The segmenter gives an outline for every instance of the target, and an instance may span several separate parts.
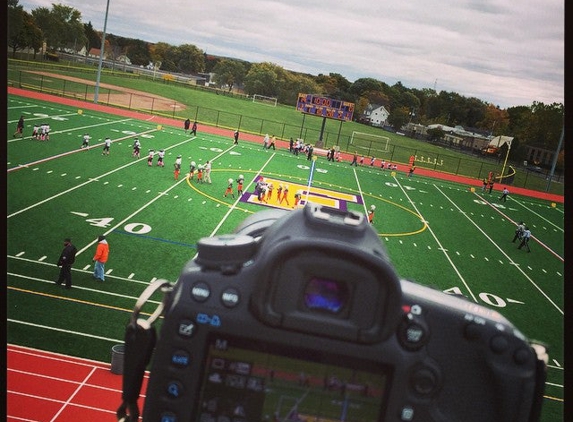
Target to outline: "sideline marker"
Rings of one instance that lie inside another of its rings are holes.
[[[84,114],[83,113],[83,110],[82,109],[78,109],[77,113],[80,115]]]

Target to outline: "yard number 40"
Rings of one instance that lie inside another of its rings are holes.
[[[146,224],[142,223],[129,223],[124,226],[124,230],[130,233],[135,234],[147,234],[152,230],[150,226]],[[95,218],[91,219],[85,219],[93,226],[104,228],[108,228],[111,224],[114,219],[112,218]]]
[[[507,306],[507,302],[509,301],[513,303],[522,303],[515,300],[505,300],[500,297],[490,293],[483,293],[483,292],[478,295],[481,300],[487,304],[494,307],[503,308]],[[460,288],[458,287],[454,287],[449,289],[444,290],[444,293],[455,295],[464,296]]]

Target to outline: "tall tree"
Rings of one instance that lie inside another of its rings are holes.
[[[172,61],[176,64],[177,72],[186,74],[190,74],[202,72],[205,68],[204,55],[202,51],[194,45],[188,44],[184,44],[174,49],[175,56]]]
[[[24,13],[23,6],[18,5],[18,0],[8,0],[8,45],[13,51],[13,56],[19,50],[25,47],[27,43],[24,27]]]
[[[214,82],[221,88],[227,86],[229,93],[236,84],[241,84],[243,81],[246,74],[245,66],[239,60],[222,59],[214,66],[213,71],[215,73]]]
[[[289,72],[285,72],[283,81],[281,82],[278,96],[278,100],[280,103],[295,106],[298,98],[298,93],[310,93],[317,92],[320,88],[313,78],[306,75],[297,74]]]
[[[315,83],[319,84],[321,92],[317,92],[317,94],[322,94],[331,98],[346,100],[348,97],[348,90],[352,84],[346,78],[341,75],[337,73],[331,73],[328,75],[319,74],[315,79]]]
[[[151,55],[149,49],[149,44],[142,40],[132,40],[128,46],[126,54],[127,54],[133,64],[139,66],[144,66],[148,64],[151,60]]]
[[[47,47],[56,50],[74,45],[85,45],[87,41],[83,25],[81,22],[81,14],[78,10],[71,7],[60,4],[53,4],[51,10],[44,7],[40,7],[32,11],[32,15],[44,34]]]
[[[279,92],[281,81],[284,80],[284,69],[275,64],[267,62],[253,64],[245,78],[245,89],[246,93],[252,95],[256,94],[273,97],[277,97]]]
[[[84,25],[84,32],[86,36],[86,44],[84,44],[86,48],[86,55],[93,48],[101,49],[101,38],[99,34],[95,30],[92,25],[91,21]]]

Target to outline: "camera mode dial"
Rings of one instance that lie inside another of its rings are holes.
[[[234,274],[238,272],[241,267],[253,257],[256,251],[256,242],[253,237],[245,235],[230,234],[211,237],[207,237],[200,239],[197,246],[198,252],[196,260],[198,264],[208,269],[214,269],[219,270],[225,274]]]

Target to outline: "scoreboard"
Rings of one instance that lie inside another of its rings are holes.
[[[345,121],[352,121],[354,109],[354,103],[319,96],[311,94],[307,94],[299,93],[296,108],[299,111],[308,114]]]

